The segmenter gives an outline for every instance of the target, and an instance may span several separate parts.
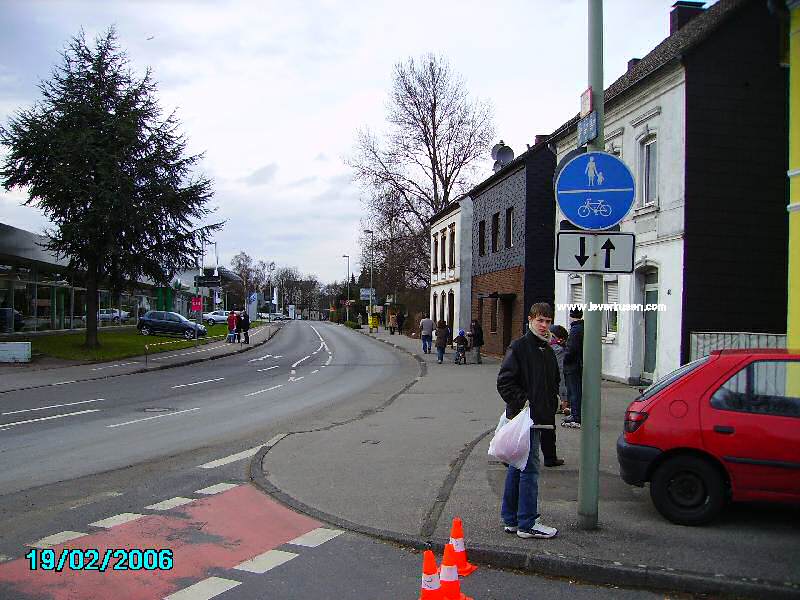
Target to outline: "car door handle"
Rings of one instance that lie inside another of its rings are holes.
[[[729,435],[734,433],[735,431],[734,427],[730,426],[719,425],[715,425],[713,428],[714,432],[722,434],[727,434]]]

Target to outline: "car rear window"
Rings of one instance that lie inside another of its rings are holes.
[[[664,376],[649,386],[636,400],[639,401],[645,401],[652,397],[682,377],[693,371],[707,362],[711,357],[705,356],[682,366]]]

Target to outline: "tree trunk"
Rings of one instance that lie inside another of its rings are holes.
[[[85,346],[90,349],[94,349],[100,346],[98,338],[98,276],[96,263],[91,260],[87,266],[86,282],[87,290],[86,338]]]

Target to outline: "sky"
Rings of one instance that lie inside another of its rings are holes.
[[[113,24],[135,71],[151,67],[164,111],[176,110],[191,153],[205,154],[197,169],[214,180],[213,219],[227,221],[216,237],[219,263],[227,266],[238,251],[283,266],[293,266],[326,282],[343,279],[347,270],[344,255],[349,253],[351,272],[358,273],[363,191],[354,183],[346,159],[353,155],[358,129],[384,131],[388,93],[394,64],[432,52],[446,58],[472,98],[491,102],[497,142],[501,139],[519,155],[537,134],[549,134],[579,111],[579,96],[587,86],[587,0],[508,0],[498,3],[457,0],[387,2],[382,0],[278,2],[267,0],[78,1],[0,0],[0,122],[40,101],[39,82],[49,77],[68,41],[83,29],[91,40]],[[643,56],[668,35],[671,0],[606,0],[604,4],[604,76],[606,87],[625,72],[628,59]],[[41,233],[48,222],[37,208],[22,206],[26,190],[0,191],[0,222]],[[215,264],[213,252],[205,257],[206,266]],[[492,175],[488,153],[484,176]]]

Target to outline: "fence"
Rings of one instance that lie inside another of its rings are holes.
[[[691,360],[709,355],[713,350],[728,349],[757,348],[786,348],[786,334],[759,333],[745,332],[690,332],[690,338]]]

